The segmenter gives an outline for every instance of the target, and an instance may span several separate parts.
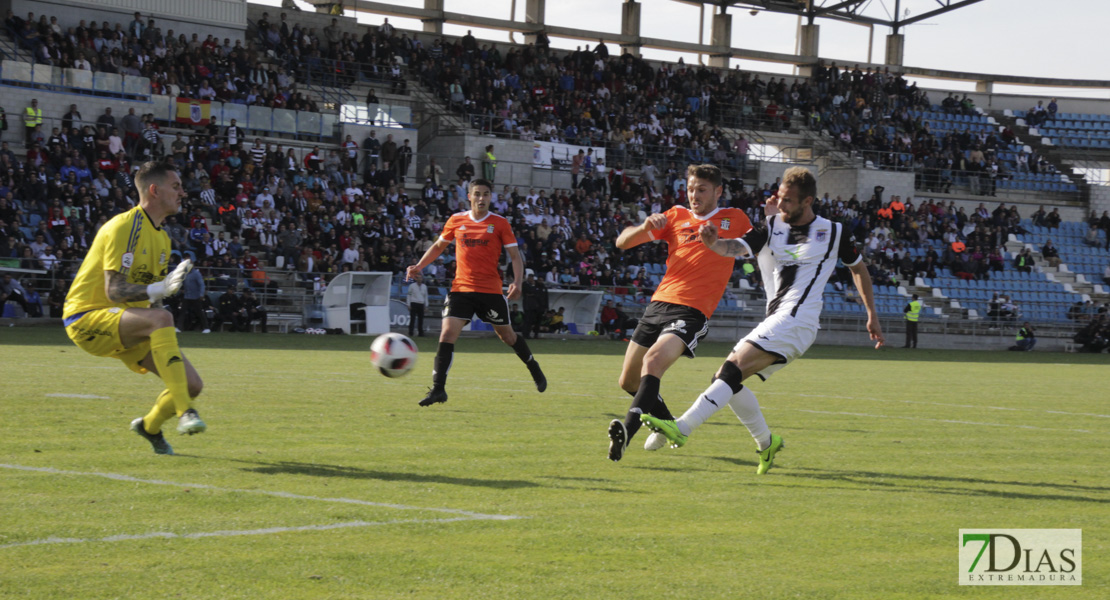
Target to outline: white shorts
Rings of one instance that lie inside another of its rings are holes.
[[[733,350],[738,351],[746,342],[764,351],[777,356],[779,360],[756,374],[764,381],[772,374],[804,354],[815,340],[818,327],[817,324],[801,322],[787,312],[768,317],[736,344]]]

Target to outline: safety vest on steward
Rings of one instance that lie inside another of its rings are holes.
[[[912,322],[918,322],[921,310],[922,310],[922,302],[914,300],[909,303],[910,310],[905,313],[906,320]]]
[[[28,106],[26,109],[26,113],[24,117],[25,121],[25,127],[32,128],[43,123],[42,113],[42,109]]]

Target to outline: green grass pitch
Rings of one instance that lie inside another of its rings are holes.
[[[138,377],[114,361],[85,355],[57,329],[0,329],[0,598],[275,598],[284,599],[379,598],[805,598],[1106,598],[1110,577],[1110,363],[1106,356],[819,347],[766,382],[751,382],[771,427],[788,442],[769,475],[756,477],[754,443],[728,409],[716,415],[682,449],[644,452],[642,430],[620,464],[607,461],[607,423],[625,412],[630,398],[615,385],[625,345],[601,340],[531,342],[551,384],[541,396],[511,350],[493,339],[460,339],[444,405],[416,407],[429,383],[435,339],[419,339],[422,354],[412,375],[386,379],[369,367],[369,337],[183,334],[182,346],[207,383],[197,408],[210,426],[207,434],[185,438],[166,433],[179,456],[159,458],[127,425],[146,412],[161,387],[153,376]],[[1082,528],[1083,586],[1065,588],[959,587],[957,537],[959,528]],[[663,379],[662,394],[677,415],[690,405],[727,353],[728,344],[700,345],[698,359],[679,361]]]

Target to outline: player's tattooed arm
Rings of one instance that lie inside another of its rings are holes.
[[[105,270],[105,288],[108,299],[112,302],[134,302],[148,300],[150,299],[146,285],[128,283],[125,275],[116,271]]]
[[[719,238],[717,228],[711,223],[705,223],[699,230],[699,235],[702,243],[714,252],[722,256],[729,257],[743,256],[749,253],[748,246],[738,239],[727,239]]]
[[[739,257],[748,255],[749,251],[747,245],[740,241],[740,239],[718,239],[711,249],[715,252],[726,257]]]

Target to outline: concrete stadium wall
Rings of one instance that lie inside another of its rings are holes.
[[[1110,186],[1102,185],[1092,185],[1091,190],[1090,208],[1098,213],[1101,216],[1102,211],[1110,211]]]
[[[4,132],[3,140],[13,142],[22,143],[23,127],[20,115],[33,99],[37,99],[44,116],[43,128],[48,136],[53,126],[60,126],[61,117],[68,111],[71,104],[76,104],[84,119],[89,122],[95,122],[98,117],[102,115],[105,107],[111,107],[118,124],[120,118],[127,114],[129,108],[135,108],[137,114],[141,114],[153,112],[154,103],[147,101],[128,100],[8,86],[0,86],[0,95],[3,107],[8,115],[9,131]]]
[[[846,200],[855,194],[860,201],[867,201],[873,195],[876,185],[884,188],[883,197],[885,201],[896,195],[905,199],[914,195],[914,178],[913,173],[867,169],[840,168],[828,170],[818,178],[818,192],[821,197],[827,192],[834,198],[839,196]]]
[[[475,167],[476,175],[481,176],[481,164],[486,145],[493,144],[498,163],[494,182],[499,191],[503,186],[518,187],[523,193],[532,187],[540,189],[568,189],[571,185],[571,177],[568,171],[533,168],[533,143],[529,141],[511,140],[472,133],[459,135],[439,135],[425,144],[420,151],[422,155],[436,158],[438,164],[442,166],[450,182],[454,176],[455,170],[467,155]],[[418,165],[422,169],[425,163]]]

